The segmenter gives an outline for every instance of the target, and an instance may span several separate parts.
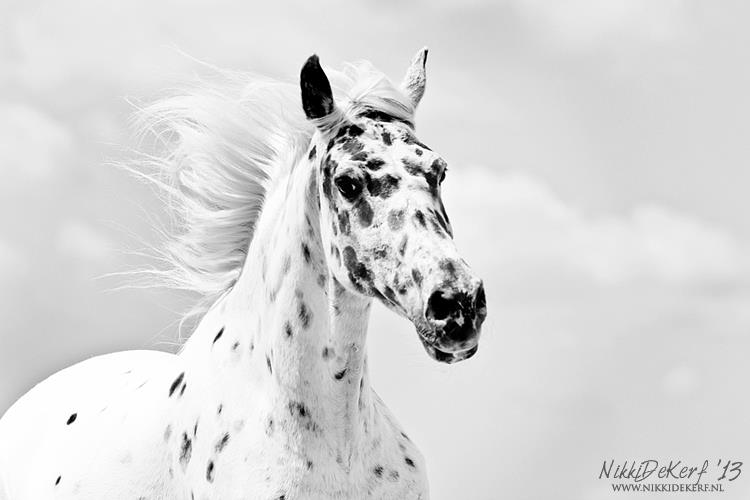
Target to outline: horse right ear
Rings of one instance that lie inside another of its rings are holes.
[[[320,65],[319,60],[317,55],[313,55],[308,58],[301,71],[300,80],[302,103],[304,111],[308,119],[317,119],[322,118],[330,114],[335,108],[332,90],[328,79],[324,71]]]

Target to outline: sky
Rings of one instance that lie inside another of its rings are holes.
[[[376,306],[369,336],[373,385],[426,455],[433,499],[628,499],[597,478],[603,460],[677,459],[695,461],[750,458],[750,398],[742,383],[750,378],[750,216],[750,151],[749,3],[737,1],[657,0],[480,0],[307,2],[131,1],[117,4],[89,0],[60,2],[0,1],[0,412],[55,370],[97,354],[140,347],[176,351],[176,319],[192,298],[158,290],[117,290],[119,282],[100,277],[138,264],[130,253],[158,241],[151,225],[165,216],[153,192],[111,165],[140,147],[130,123],[136,102],[147,102],[201,72],[197,59],[228,69],[246,70],[294,81],[304,60],[313,52],[333,68],[345,61],[367,59],[399,82],[415,50],[429,45],[428,88],[417,115],[418,136],[447,158],[450,168],[443,194],[459,248],[486,283],[489,313],[479,352],[472,360],[448,367],[428,359],[408,322]],[[750,496],[750,478],[740,477],[720,498],[731,499]]]

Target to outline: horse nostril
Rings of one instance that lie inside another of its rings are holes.
[[[483,283],[480,284],[477,291],[475,297],[475,309],[478,316],[483,317],[486,313],[486,298]]]
[[[460,307],[459,301],[452,297],[446,297],[441,291],[437,291],[432,294],[428,300],[426,315],[427,319],[438,321],[444,320],[455,313]]]

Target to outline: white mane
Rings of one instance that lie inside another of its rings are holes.
[[[236,282],[243,266],[255,226],[263,207],[264,196],[274,181],[299,162],[309,146],[315,127],[303,114],[298,83],[281,82],[250,74],[215,70],[215,81],[197,83],[149,106],[139,112],[141,130],[156,137],[160,151],[156,156],[146,156],[129,170],[158,188],[170,214],[169,225],[161,231],[165,239],[163,247],[156,250],[158,266],[136,273],[149,284],[198,293],[202,299],[185,317],[201,314]],[[399,119],[412,122],[414,110],[411,100],[368,62],[345,65],[342,71],[326,70],[333,88],[338,110],[322,120],[317,125],[332,127],[366,109],[382,111]]]

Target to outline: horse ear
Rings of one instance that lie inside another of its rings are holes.
[[[428,48],[424,47],[414,56],[402,83],[402,88],[411,99],[415,108],[418,105],[425,91],[426,83],[426,64],[428,52]]]
[[[304,111],[308,119],[317,119],[329,115],[334,109],[334,101],[331,87],[327,77],[319,62],[318,56],[314,54],[308,58],[301,70],[300,80],[302,103]]]

